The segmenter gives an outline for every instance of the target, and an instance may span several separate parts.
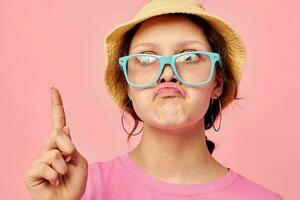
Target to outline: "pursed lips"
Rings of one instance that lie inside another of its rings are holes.
[[[162,83],[164,84],[160,85],[155,89],[154,94],[155,98],[157,96],[163,97],[164,96],[184,96],[183,91],[178,87],[174,84],[172,83]]]

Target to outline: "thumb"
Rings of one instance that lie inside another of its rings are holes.
[[[71,164],[75,166],[76,167],[78,167],[86,169],[88,165],[88,163],[86,159],[77,151],[77,148],[75,148],[75,149],[71,156],[70,163]]]
[[[63,128],[63,132],[70,138],[71,142],[72,140],[70,133],[69,127],[65,126]],[[69,163],[72,158],[72,156],[70,155],[68,156],[63,156],[65,161],[65,162]]]
[[[68,137],[72,140],[69,127],[67,126],[66,125],[63,129],[66,134],[67,136],[68,134]]]
[[[76,166],[84,168],[86,168],[88,164],[86,159],[79,153],[76,147],[75,148],[75,149],[73,153],[64,160],[67,162],[68,162],[73,165]],[[66,134],[67,135],[68,135],[71,140],[72,140],[69,127],[67,126],[66,126],[63,128]]]

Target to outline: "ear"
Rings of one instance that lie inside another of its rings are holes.
[[[131,94],[131,90],[129,86],[127,88],[127,94],[130,99],[131,101],[132,99]]]
[[[221,96],[223,90],[224,80],[223,76],[221,75],[217,75],[219,76],[216,76],[214,88],[212,94],[212,98],[219,98],[217,97]]]

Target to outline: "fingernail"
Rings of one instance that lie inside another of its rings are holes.
[[[69,156],[64,160],[67,162],[69,162],[71,160],[71,156]]]
[[[55,184],[57,186],[59,184],[59,180],[58,178]]]

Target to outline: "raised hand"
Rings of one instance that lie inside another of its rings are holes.
[[[52,86],[51,91],[52,113],[52,129],[46,144],[37,159],[33,161],[32,166],[28,169],[26,171],[24,175],[24,181],[33,200],[75,200],[80,199],[84,192],[86,187],[88,162],[77,150],[72,142],[69,128],[66,125],[66,118],[61,97],[58,90]]]

